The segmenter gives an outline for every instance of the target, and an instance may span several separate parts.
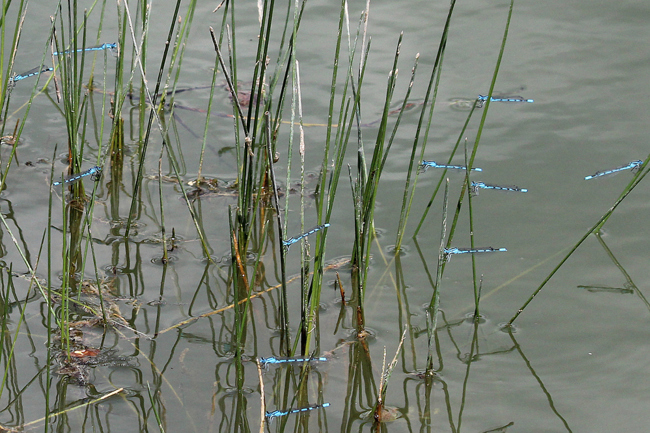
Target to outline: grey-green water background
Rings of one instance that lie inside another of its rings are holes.
[[[637,1],[600,2],[570,1],[539,2],[517,0],[496,89],[536,100],[534,104],[492,104],[475,165],[485,170],[472,179],[529,188],[526,195],[485,191],[473,200],[477,246],[508,247],[508,252],[477,256],[478,270],[484,276],[478,356],[466,381],[473,324],[463,320],[473,309],[470,257],[452,257],[442,285],[440,326],[453,323],[439,336],[444,367],[428,401],[419,380],[409,374],[423,369],[426,358],[425,306],[431,297],[431,287],[414,243],[407,240],[401,263],[405,288],[396,283],[395,266],[384,264],[394,240],[406,166],[419,111],[406,112],[381,185],[375,223],[380,231],[366,299],[366,324],[373,333],[369,345],[377,378],[384,345],[392,358],[403,328],[409,326],[403,354],[391,381],[386,405],[399,408],[400,418],[384,425],[389,431],[486,431],[514,422],[507,432],[596,431],[647,431],[649,394],[647,334],[650,308],[643,298],[648,286],[648,189],[642,184],[626,200],[605,227],[603,238],[640,292],[590,292],[579,285],[627,288],[625,277],[592,235],[515,322],[517,349],[500,325],[511,317],[568,250],[614,202],[631,177],[630,172],[585,182],[585,175],[647,157],[650,50],[650,4]],[[55,399],[70,405],[122,386],[129,392],[70,414],[62,431],[158,431],[149,410],[146,382],[155,383],[164,406],[165,431],[225,431],[236,410],[229,345],[228,311],[159,336],[156,340],[110,338],[102,344],[129,358],[124,364],[95,367],[91,387],[68,385],[57,390]],[[139,309],[121,304],[122,314],[145,334],[227,305],[222,269],[230,252],[227,209],[236,200],[225,195],[201,198],[200,208],[213,255],[223,262],[206,265],[192,222],[174,184],[165,186],[167,224],[183,240],[168,271],[164,289],[165,306],[146,303],[159,298],[162,266],[151,261],[160,256],[157,181],[144,181],[142,216],[127,257],[112,232],[114,226],[101,185],[92,226],[98,265],[109,275],[118,268],[115,287],[143,302]],[[426,159],[445,161],[468,113],[450,105],[452,98],[472,98],[487,91],[501,41],[508,2],[459,1],[452,23]],[[420,73],[412,95],[416,101],[424,92],[449,2],[412,1],[371,3],[369,33],[373,39],[363,93],[362,116],[366,123],[378,119],[399,31],[404,31],[397,95],[403,95],[415,52],[421,54]],[[34,261],[47,220],[49,165],[55,143],[65,148],[65,123],[51,100],[41,94],[33,104],[18,151],[19,166],[12,168],[0,208]],[[45,413],[41,378],[46,367],[41,299],[33,298],[27,308],[25,325],[16,343],[17,368],[9,372],[11,386],[1,399],[0,425],[11,426],[38,419]],[[296,54],[301,66],[305,123],[325,124],[338,3],[308,1]],[[344,345],[314,373],[314,393],[332,406],[310,416],[312,430],[355,431],[371,428],[361,415],[372,402],[348,399],[349,359]],[[189,87],[210,84],[214,55],[207,26],[219,26],[221,15],[211,13],[217,3],[204,1],[197,12],[180,83]],[[232,119],[214,117],[203,174],[227,181],[236,178],[234,154],[223,148],[233,145]],[[31,2],[15,69],[26,70],[38,63],[52,12],[47,2]],[[326,290],[320,315],[321,348],[327,352],[353,338],[352,311],[342,311],[337,292]],[[274,355],[277,300],[272,292],[253,300],[251,316],[255,331],[247,353],[252,357]],[[327,243],[327,259],[345,257],[351,253],[352,205],[345,175]],[[175,111],[186,127],[180,129],[185,180],[195,178],[205,114],[187,110]],[[258,32],[255,3],[240,4],[239,71],[251,70]],[[417,241],[428,264],[434,272],[439,242],[441,204],[438,198]],[[249,363],[245,399],[249,423],[240,430],[259,429],[259,383],[254,363]],[[326,129],[315,126],[306,128],[307,166],[312,173],[318,172]],[[438,178],[434,169],[420,177],[415,207],[406,232],[409,238]],[[2,260],[19,272],[26,271],[8,236],[3,231]],[[207,91],[179,94],[176,103],[205,109]],[[12,113],[27,100],[31,85],[20,85],[12,92]],[[153,5],[151,18],[167,24],[171,6],[162,1]],[[105,42],[113,42],[116,29],[110,5],[103,33]],[[161,51],[165,36],[151,29],[149,53]],[[227,92],[219,89],[215,111],[230,112]],[[272,254],[267,247],[267,286],[276,285]],[[290,275],[298,271],[297,247],[288,253]],[[462,183],[462,174],[449,173],[453,198]],[[274,366],[263,376],[269,393],[278,371]],[[467,229],[461,229],[454,244],[468,246]],[[363,128],[365,142],[373,143],[376,127]],[[16,279],[16,294],[24,296],[29,283]],[[61,149],[54,170],[59,175],[66,167]],[[363,2],[349,4],[352,19],[360,14]],[[154,151],[147,166],[153,175],[158,167]],[[298,233],[298,212],[286,216]],[[466,136],[472,142],[478,122],[472,122]],[[267,395],[268,410],[277,409],[272,398]],[[137,355],[133,343],[152,359]]]

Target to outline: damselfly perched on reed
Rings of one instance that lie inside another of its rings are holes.
[[[99,166],[94,166],[85,171],[75,175],[70,176],[62,181],[56,181],[51,184],[54,186],[65,184],[72,184],[86,177],[90,176],[91,180],[97,181],[101,178],[102,168]]]

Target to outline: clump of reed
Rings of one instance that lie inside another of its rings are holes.
[[[231,258],[226,276],[229,304],[161,330],[158,322],[152,335],[133,333],[151,339],[202,318],[232,310],[232,322],[227,326],[235,360],[235,387],[243,389],[249,347],[252,300],[278,290],[278,343],[274,350],[284,356],[321,354],[319,311],[324,283],[328,231],[333,219],[338,189],[350,141],[356,139],[356,165],[347,167],[352,199],[353,220],[348,298],[343,305],[352,308],[356,339],[350,343],[349,401],[360,401],[359,389],[374,401],[374,420],[383,422],[389,381],[408,330],[407,324],[399,324],[402,334],[394,361],[381,372],[378,390],[373,374],[365,310],[373,242],[377,242],[374,219],[386,163],[417,78],[419,55],[413,60],[408,87],[397,110],[393,110],[403,35],[399,35],[388,76],[381,115],[372,145],[362,135],[362,99],[370,42],[367,32],[368,2],[352,32],[347,1],[341,0],[330,88],[325,141],[316,186],[315,215],[309,214],[305,202],[306,155],[300,65],[296,54],[306,2],[289,3],[284,16],[272,0],[259,3],[259,34],[253,70],[240,70],[236,2],[223,2],[217,9],[222,21],[218,30],[209,29],[215,62],[194,185],[184,182],[185,163],[177,127],[174,104],[197,2],[191,2],[183,13],[178,0],[168,21],[168,32],[159,63],[152,61],[148,46],[152,8],[144,1],[131,10],[126,3],[117,3],[117,51],[114,59],[107,50],[86,52],[83,47],[104,41],[101,25],[95,36],[89,36],[89,19],[94,13],[102,23],[106,9],[79,11],[76,1],[56,10],[23,119],[13,128],[13,148],[3,168],[0,190],[4,188],[32,102],[39,92],[49,55],[58,100],[54,101],[66,128],[65,157],[68,175],[80,175],[89,161],[102,169],[103,181],[90,184],[81,182],[51,189],[48,226],[35,264],[28,258],[3,214],[0,219],[30,275],[30,289],[24,299],[13,335],[14,344],[25,318],[27,303],[37,290],[46,308],[48,359],[75,365],[71,359],[78,349],[73,335],[81,307],[96,326],[127,330],[131,324],[116,312],[97,265],[93,232],[93,214],[100,189],[105,188],[110,196],[110,217],[125,224],[113,232],[128,253],[134,229],[143,215],[143,180],[149,167],[157,170],[157,204],[161,246],[161,299],[176,237],[172,224],[170,237],[165,212],[170,203],[163,194],[163,166],[167,167],[180,190],[207,263],[213,261],[213,249],[204,233],[207,222],[191,197],[199,197],[214,181],[203,176],[216,83],[222,73],[233,105],[236,204],[230,205],[228,224]],[[462,212],[468,211],[470,247],[474,248],[474,231],[469,174],[475,162],[507,40],[513,5],[511,1],[502,41],[474,143],[465,144],[465,175],[452,217],[448,219],[450,195],[446,170],[442,171],[413,235],[416,239],[444,183],[440,240],[427,314],[428,351],[424,372],[428,388],[441,363],[436,347],[443,277]],[[404,189],[393,249],[396,274],[404,287],[400,258],[428,140],[456,1],[451,1],[420,110],[410,155],[404,170]],[[598,234],[613,212],[647,174],[650,155],[615,203],[581,238],[509,321],[510,325],[590,234]],[[0,55],[0,70],[5,71],[0,97],[1,110],[8,119],[14,60],[19,47],[24,4],[17,8],[9,61]],[[305,362],[298,381],[273,391],[286,406],[309,406],[309,365]],[[126,218],[119,213],[127,174],[125,123],[130,121],[137,146]],[[467,370],[478,351],[477,343],[482,281],[472,255],[474,333]],[[146,386],[155,424],[164,431],[164,408],[158,390]],[[475,100],[447,160],[449,164],[456,155],[480,102]],[[258,291],[266,276],[265,259],[276,258],[278,285]],[[279,175],[285,173],[285,186],[300,178],[300,202],[295,205],[286,190],[282,201]],[[290,246],[299,250],[299,277],[288,276]],[[300,311],[290,311],[290,284],[299,284]],[[2,305],[9,305],[14,279],[10,263],[8,285],[2,292]],[[52,231],[56,200],[61,196],[61,232]],[[90,274],[96,304],[80,299]],[[47,255],[47,279],[36,278],[42,251]],[[50,179],[64,182],[56,165],[60,156],[54,150]],[[237,421],[246,423],[245,403],[239,394]],[[135,101],[137,120],[128,118],[126,101]],[[15,362],[12,345],[4,345],[8,365]],[[62,268],[60,286],[54,287],[56,266]],[[7,311],[1,315],[3,330],[8,336]],[[308,236],[311,223],[320,229]],[[343,294],[343,281],[338,275],[337,283]],[[98,111],[95,106],[97,93],[101,95]],[[0,394],[7,384],[7,367]],[[46,389],[46,402],[50,402],[50,386]],[[47,412],[45,419],[61,414]],[[298,217],[288,217],[298,207]],[[7,27],[0,28],[3,41]]]

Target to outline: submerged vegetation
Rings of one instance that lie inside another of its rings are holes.
[[[533,100],[510,95],[497,96],[495,88],[507,42],[514,0],[505,17],[500,49],[495,54],[488,93],[465,101],[467,116],[445,162],[426,161],[445,53],[457,2],[451,1],[445,20],[436,24],[440,37],[433,62],[425,73],[418,54],[412,61],[408,83],[400,86],[398,73],[403,36],[398,34],[379,118],[369,123],[363,102],[371,39],[367,30],[370,2],[358,18],[351,18],[346,0],[339,5],[339,22],[329,33],[335,44],[323,141],[310,146],[305,115],[299,48],[310,46],[302,37],[307,2],[259,1],[257,10],[224,0],[212,13],[218,24],[208,29],[193,25],[199,2],[178,2],[163,18],[150,1],[117,2],[114,14],[106,2],[80,6],[74,1],[54,7],[49,30],[41,33],[34,68],[16,73],[26,37],[22,27],[32,14],[23,2],[5,5],[1,30],[4,50],[0,57],[2,76],[2,192],[18,184],[21,174],[16,164],[23,135],[46,100],[62,134],[39,167],[48,167],[49,196],[47,222],[27,229],[41,237],[37,255],[18,214],[0,212],[4,234],[2,287],[3,379],[0,388],[0,430],[37,429],[63,431],[99,430],[142,431],[248,431],[263,428],[274,419],[277,430],[327,428],[328,414],[335,413],[343,431],[357,430],[353,423],[371,421],[377,430],[415,409],[423,425],[431,425],[433,388],[442,385],[451,431],[461,431],[471,365],[482,356],[517,352],[536,378],[515,338],[514,321],[573,253],[593,233],[607,250],[599,232],[613,212],[647,174],[650,157],[635,163],[636,173],[613,206],[581,238],[502,329],[512,339],[508,348],[484,353],[479,346],[483,279],[477,268],[477,254],[507,250],[504,246],[475,245],[473,203],[479,189],[527,193],[528,189],[473,181],[481,138],[491,104],[511,103],[516,110]],[[399,162],[404,186],[392,246],[382,245],[375,221],[387,164],[409,109],[417,114],[411,146]],[[377,337],[366,313],[379,261],[395,291],[400,321],[387,339],[396,351],[391,363],[377,359],[369,345]],[[472,311],[468,318],[449,322],[441,308],[445,270],[458,254],[471,255]],[[414,326],[402,264],[405,242],[412,238],[429,285],[422,330]],[[470,350],[453,356],[467,370],[455,406],[442,374],[448,354],[440,349],[446,334],[457,348],[453,329],[471,323]],[[185,87],[182,80],[197,33],[203,32],[214,59],[210,86]],[[404,387],[415,381],[420,407],[391,407],[391,379],[408,346],[412,360],[404,369]],[[321,321],[325,288],[335,287],[340,315],[335,325]],[[335,259],[327,255],[327,241],[334,230],[350,254]],[[346,381],[344,398],[328,399],[327,376]],[[197,135],[177,114],[184,110],[200,115],[203,132]],[[179,101],[184,95],[202,93],[206,108],[192,108]],[[408,225],[414,202],[428,202],[415,228]],[[433,258],[419,248],[425,222],[429,231],[425,241],[438,249]],[[240,14],[258,16],[256,33],[241,27]],[[161,53],[150,49],[152,32],[158,35],[167,32]],[[420,75],[425,75],[426,91],[416,97],[411,94]],[[205,352],[213,355],[216,373],[205,371]],[[436,179],[434,188],[417,188],[422,176]],[[121,420],[95,408],[114,404]],[[461,189],[451,188],[448,171],[457,171]],[[215,383],[206,395],[195,395],[198,384]],[[231,130],[218,153],[210,145]],[[232,178],[207,175],[231,167]],[[226,93],[229,113],[215,108]],[[35,359],[36,370],[24,370],[26,357]],[[332,367],[329,362],[346,356],[348,365]],[[457,234],[469,240],[468,248],[457,247]],[[312,173],[314,151],[319,151],[318,173]],[[505,431],[513,422],[505,418],[495,431]],[[568,428],[565,418],[550,404],[556,417]],[[204,352],[190,361],[190,349]],[[335,345],[323,334],[339,336]],[[430,230],[440,225],[440,238]],[[144,251],[157,251],[149,261]],[[426,361],[416,356],[426,350]],[[423,335],[427,343],[414,344]]]

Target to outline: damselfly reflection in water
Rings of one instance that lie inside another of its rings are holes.
[[[588,180],[613,174],[629,169],[634,171],[640,169],[644,161],[639,160],[635,160],[625,165],[615,168],[607,170],[597,172],[592,175],[586,176],[584,180]]]
[[[472,194],[477,195],[479,194],[479,189],[484,189],[501,191],[512,192],[518,192],[525,193],[529,190],[520,188],[516,186],[502,186],[490,184],[487,184],[483,182],[471,181],[471,190]]]
[[[526,99],[520,96],[511,96],[497,97],[493,96],[489,98],[489,102],[497,102],[512,103],[523,102],[528,103],[532,103],[535,101],[532,99]],[[477,108],[482,108],[488,100],[488,95],[478,95]]]
[[[512,96],[508,97],[492,97],[490,98],[490,102],[521,102],[532,103],[535,101],[532,99],[526,99],[520,96]],[[488,97],[487,95],[479,95],[478,100],[483,102],[487,101]]]
[[[604,286],[582,285],[578,285],[577,287],[593,293],[600,292],[622,294],[634,294],[634,289],[630,287],[610,287]]]
[[[79,180],[83,179],[85,177],[90,176],[91,180],[97,181],[101,178],[102,168],[98,166],[95,166],[87,170],[78,174],[70,176],[62,181],[55,181],[52,185],[56,186],[64,184],[72,184]]]
[[[295,363],[312,362],[324,362],[328,360],[327,358],[323,357],[299,358],[301,357],[295,358],[287,358],[270,357],[266,358],[260,358],[259,363],[264,367],[265,367],[271,364]]]

